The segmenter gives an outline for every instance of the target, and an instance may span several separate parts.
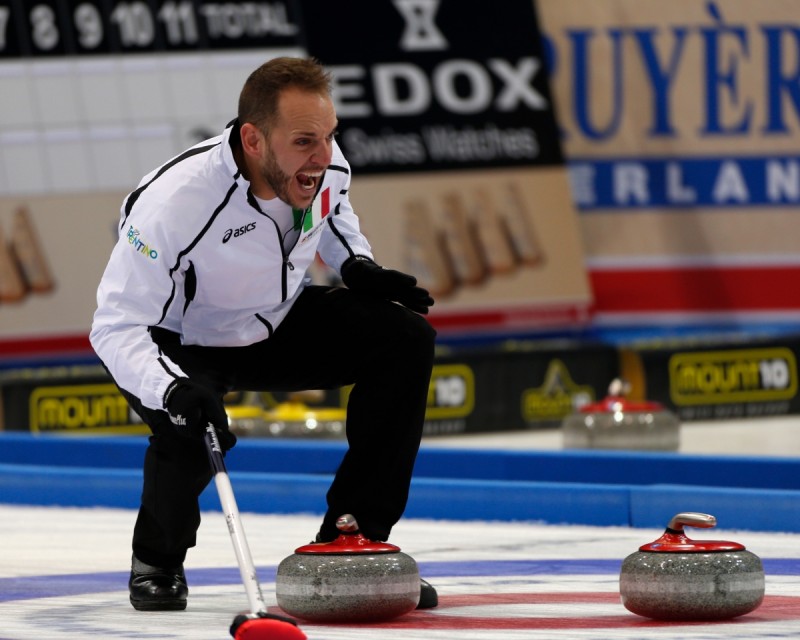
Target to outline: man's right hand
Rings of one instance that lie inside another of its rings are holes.
[[[188,378],[178,378],[169,385],[164,396],[164,406],[177,433],[184,437],[198,439],[202,439],[209,423],[215,427],[223,452],[230,449],[236,444],[236,436],[229,431],[227,415],[221,397],[210,388],[192,381]]]

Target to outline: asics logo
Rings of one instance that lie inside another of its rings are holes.
[[[230,229],[226,230],[222,240],[223,244],[228,242],[232,238],[236,238],[248,232],[253,230],[256,226],[256,222],[254,222],[244,225],[236,229]]]

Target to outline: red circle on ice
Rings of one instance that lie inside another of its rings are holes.
[[[505,593],[440,596],[438,608],[427,610],[417,610],[391,621],[374,624],[359,624],[359,628],[366,627],[393,629],[491,630],[633,629],[647,627],[668,627],[725,624],[734,619],[738,624],[800,619],[800,597],[766,595],[761,606],[751,613],[731,619],[691,622],[650,620],[628,612],[621,604],[619,594],[612,592],[581,592],[577,593]],[[598,607],[607,609],[607,615],[595,615],[577,610],[572,615],[552,614],[552,606],[564,605],[565,609],[589,605],[590,609]],[[469,608],[493,610],[494,615],[470,615]],[[505,609],[514,608],[514,615],[506,615]],[[542,605],[541,611],[536,612],[535,605]],[[314,626],[302,621],[302,626]],[[618,614],[611,607],[619,607]]]

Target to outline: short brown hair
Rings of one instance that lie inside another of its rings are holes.
[[[284,89],[295,88],[323,95],[331,95],[331,76],[317,60],[313,58],[277,57],[266,62],[251,73],[244,85],[239,97],[238,108],[239,124],[251,123],[266,131],[274,122],[278,113],[278,100]]]

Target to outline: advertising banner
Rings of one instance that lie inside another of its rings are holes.
[[[582,232],[596,305],[595,323],[783,323],[796,325],[800,302],[800,258],[796,241],[800,233],[800,20],[793,0],[676,0],[667,3],[651,0],[563,1],[538,3],[549,60],[551,81]]]
[[[0,0],[0,354],[25,349],[19,344],[50,337],[47,349],[87,341],[97,284],[111,248],[120,203],[146,173],[195,142],[218,133],[235,114],[239,90],[250,71],[276,55],[315,55],[332,71],[341,143],[354,174],[351,198],[380,263],[413,273],[438,298],[430,319],[442,331],[488,331],[572,326],[586,322],[591,300],[577,220],[561,151],[534,7],[530,0],[508,0],[487,29],[487,5],[477,0],[355,0],[344,3],[292,2],[122,1]],[[365,15],[375,28],[363,28]]]
[[[573,326],[586,321],[591,297],[548,85],[534,6],[529,0],[504,1],[502,13],[493,11],[482,0],[391,1],[354,0],[343,4],[305,2],[303,33],[309,53],[324,61],[335,77],[334,95],[339,121],[339,141],[354,173],[351,197],[379,262],[412,272],[437,298],[430,319],[441,331],[486,330]],[[365,16],[375,28],[363,27]]]
[[[482,0],[384,1],[354,0],[343,4],[306,2],[304,33],[308,53],[323,60],[334,76],[334,89],[342,148],[358,174],[540,165],[547,166],[563,164],[533,4],[527,0],[505,1],[502,13],[490,16],[502,20],[502,28],[487,29],[488,8]],[[365,16],[374,28],[363,28]]]
[[[57,348],[86,348],[88,331],[96,303],[95,292],[116,236],[117,213],[123,193],[94,194],[0,198],[0,339],[9,338],[5,351],[14,354],[13,336],[24,339],[45,338]]]
[[[534,429],[557,426],[566,417],[587,404],[605,396],[608,382],[619,375],[618,354],[614,348],[603,346],[566,346],[562,344],[539,344],[499,350],[480,350],[438,356],[434,365],[427,400],[424,435],[431,436],[465,433]],[[104,370],[98,365],[32,368],[0,373],[0,430],[22,430],[40,434],[146,434],[149,430],[134,413]],[[325,391],[256,393],[237,392],[226,395],[225,401],[232,429],[241,436],[276,437],[344,438],[346,408],[352,386]]]
[[[631,373],[626,368],[640,368],[647,396],[662,403],[674,411],[683,421],[762,417],[800,413],[800,395],[798,391],[798,356],[800,345],[797,339],[780,340],[754,340],[744,344],[713,344],[682,349],[661,347],[640,350],[624,359],[623,374]]]

